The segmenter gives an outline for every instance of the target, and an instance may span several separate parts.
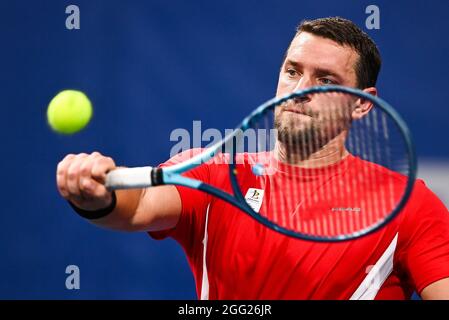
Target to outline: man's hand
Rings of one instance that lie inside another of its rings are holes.
[[[155,188],[122,190],[116,190],[117,203],[112,212],[106,216],[98,219],[91,220],[91,222],[99,226],[116,230],[127,231],[153,231],[169,229],[174,227],[179,219],[182,207],[180,196],[175,186],[160,186]],[[57,187],[62,196],[81,209],[89,211],[94,211],[106,208],[112,203],[112,193],[107,190],[104,185],[107,173],[115,169],[116,165],[111,157],[105,157],[96,151],[89,155],[84,153],[75,155],[71,154],[67,155],[57,166]]]
[[[114,161],[109,157],[104,156],[97,152],[94,152],[89,155],[84,153],[76,154],[69,154],[58,164],[56,177],[58,190],[63,197],[71,202],[76,206],[84,210],[93,211],[108,207],[112,201],[112,193],[107,190],[104,185],[106,176],[108,172],[116,168]]]

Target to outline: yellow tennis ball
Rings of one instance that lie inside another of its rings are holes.
[[[56,132],[64,134],[73,134],[83,129],[89,122],[92,116],[92,105],[88,97],[83,92],[74,90],[64,90],[56,95],[51,101],[48,106],[47,113],[47,119],[50,126]]]

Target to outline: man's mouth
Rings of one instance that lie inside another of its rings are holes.
[[[310,117],[312,116],[308,114],[302,110],[298,108],[290,107],[286,107],[287,108],[283,109],[283,111],[289,112],[297,114],[304,116]]]

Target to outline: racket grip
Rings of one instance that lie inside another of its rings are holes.
[[[152,186],[152,175],[153,167],[138,167],[134,168],[122,168],[114,170],[108,173],[106,177],[105,186],[110,191],[114,190],[125,189],[133,189],[144,188]]]

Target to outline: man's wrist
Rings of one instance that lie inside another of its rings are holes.
[[[117,200],[115,192],[114,190],[111,195],[112,199],[111,203],[108,207],[101,209],[92,211],[88,210],[85,210],[78,207],[74,204],[72,202],[68,201],[69,204],[76,213],[82,217],[89,220],[94,220],[102,218],[108,215],[115,209],[117,201]]]

